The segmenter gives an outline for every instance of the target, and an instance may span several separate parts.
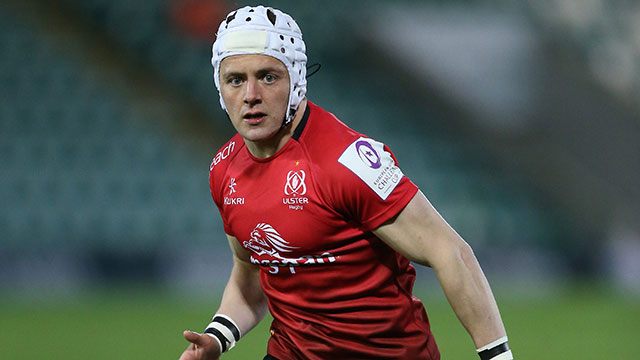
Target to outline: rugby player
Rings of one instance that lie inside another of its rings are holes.
[[[210,170],[210,188],[213,199],[219,209],[233,257],[234,264],[217,312],[203,333],[185,331],[184,336],[190,343],[180,360],[216,359],[229,350],[270,311],[273,321],[265,359],[293,360],[350,359],[441,359],[423,304],[411,294],[416,272],[409,261],[433,268],[455,313],[472,338],[481,359],[505,360],[512,358],[500,314],[489,285],[469,245],[445,222],[418,188],[402,172],[390,149],[382,143],[349,128],[330,113],[306,99],[306,51],[300,28],[290,16],[273,8],[258,6],[241,8],[229,14],[220,26],[213,47],[214,80],[220,95],[220,102],[238,133],[214,155]]]

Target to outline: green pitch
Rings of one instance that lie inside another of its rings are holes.
[[[0,299],[0,359],[83,359],[177,359],[187,344],[181,336],[183,329],[203,330],[216,304],[180,298],[154,290],[146,291],[114,288],[109,290],[93,291],[72,300],[28,300],[12,298],[5,293]],[[636,298],[626,298],[600,289],[574,288],[543,299],[511,298],[498,294],[498,299],[516,359],[624,359],[640,359],[640,348],[637,344],[637,338],[640,333],[640,301]],[[443,298],[431,296],[425,302],[444,360],[477,359],[472,343]],[[262,359],[269,334],[267,320],[240,341],[237,347],[222,358],[226,360]]]

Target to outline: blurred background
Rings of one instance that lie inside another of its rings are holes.
[[[640,278],[640,2],[628,0],[533,0],[517,2],[494,0],[309,1],[262,1],[293,15],[302,29],[310,64],[321,63],[321,70],[309,79],[308,97],[355,129],[391,146],[403,170],[422,190],[451,225],[472,245],[498,297],[516,354],[520,358],[640,359],[640,349],[631,345],[640,328]],[[208,189],[208,171],[212,156],[234,132],[219,104],[210,66],[210,51],[217,27],[228,12],[251,2],[223,0],[0,0],[0,165],[0,359],[61,358],[177,358],[184,347],[180,332],[185,328],[201,329],[214,311],[232,265],[222,226]],[[415,291],[424,298],[445,359],[475,358],[471,341],[450,313],[432,270],[420,268]],[[23,335],[44,327],[50,338],[43,347],[26,348]],[[264,330],[259,339],[235,358],[257,358],[264,353]],[[551,354],[536,353],[545,339]],[[581,336],[591,328],[594,338]],[[548,334],[551,327],[562,333]]]

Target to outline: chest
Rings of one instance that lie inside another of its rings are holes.
[[[305,157],[303,152],[293,149],[268,162],[244,161],[233,162],[227,170],[219,189],[219,195],[222,200],[225,220],[240,243],[257,258],[299,259],[320,256],[325,253],[334,253],[351,234],[352,227],[329,204],[323,196],[322,186],[328,186],[325,176],[321,176],[318,168]]]

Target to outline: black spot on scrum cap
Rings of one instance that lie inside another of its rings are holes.
[[[276,22],[276,16],[274,12],[269,8],[267,10],[267,17],[271,23],[275,26]]]
[[[229,22],[230,22],[235,19],[235,17],[237,13],[237,11],[235,11],[229,15],[226,19],[226,26],[224,27],[228,27]]]

